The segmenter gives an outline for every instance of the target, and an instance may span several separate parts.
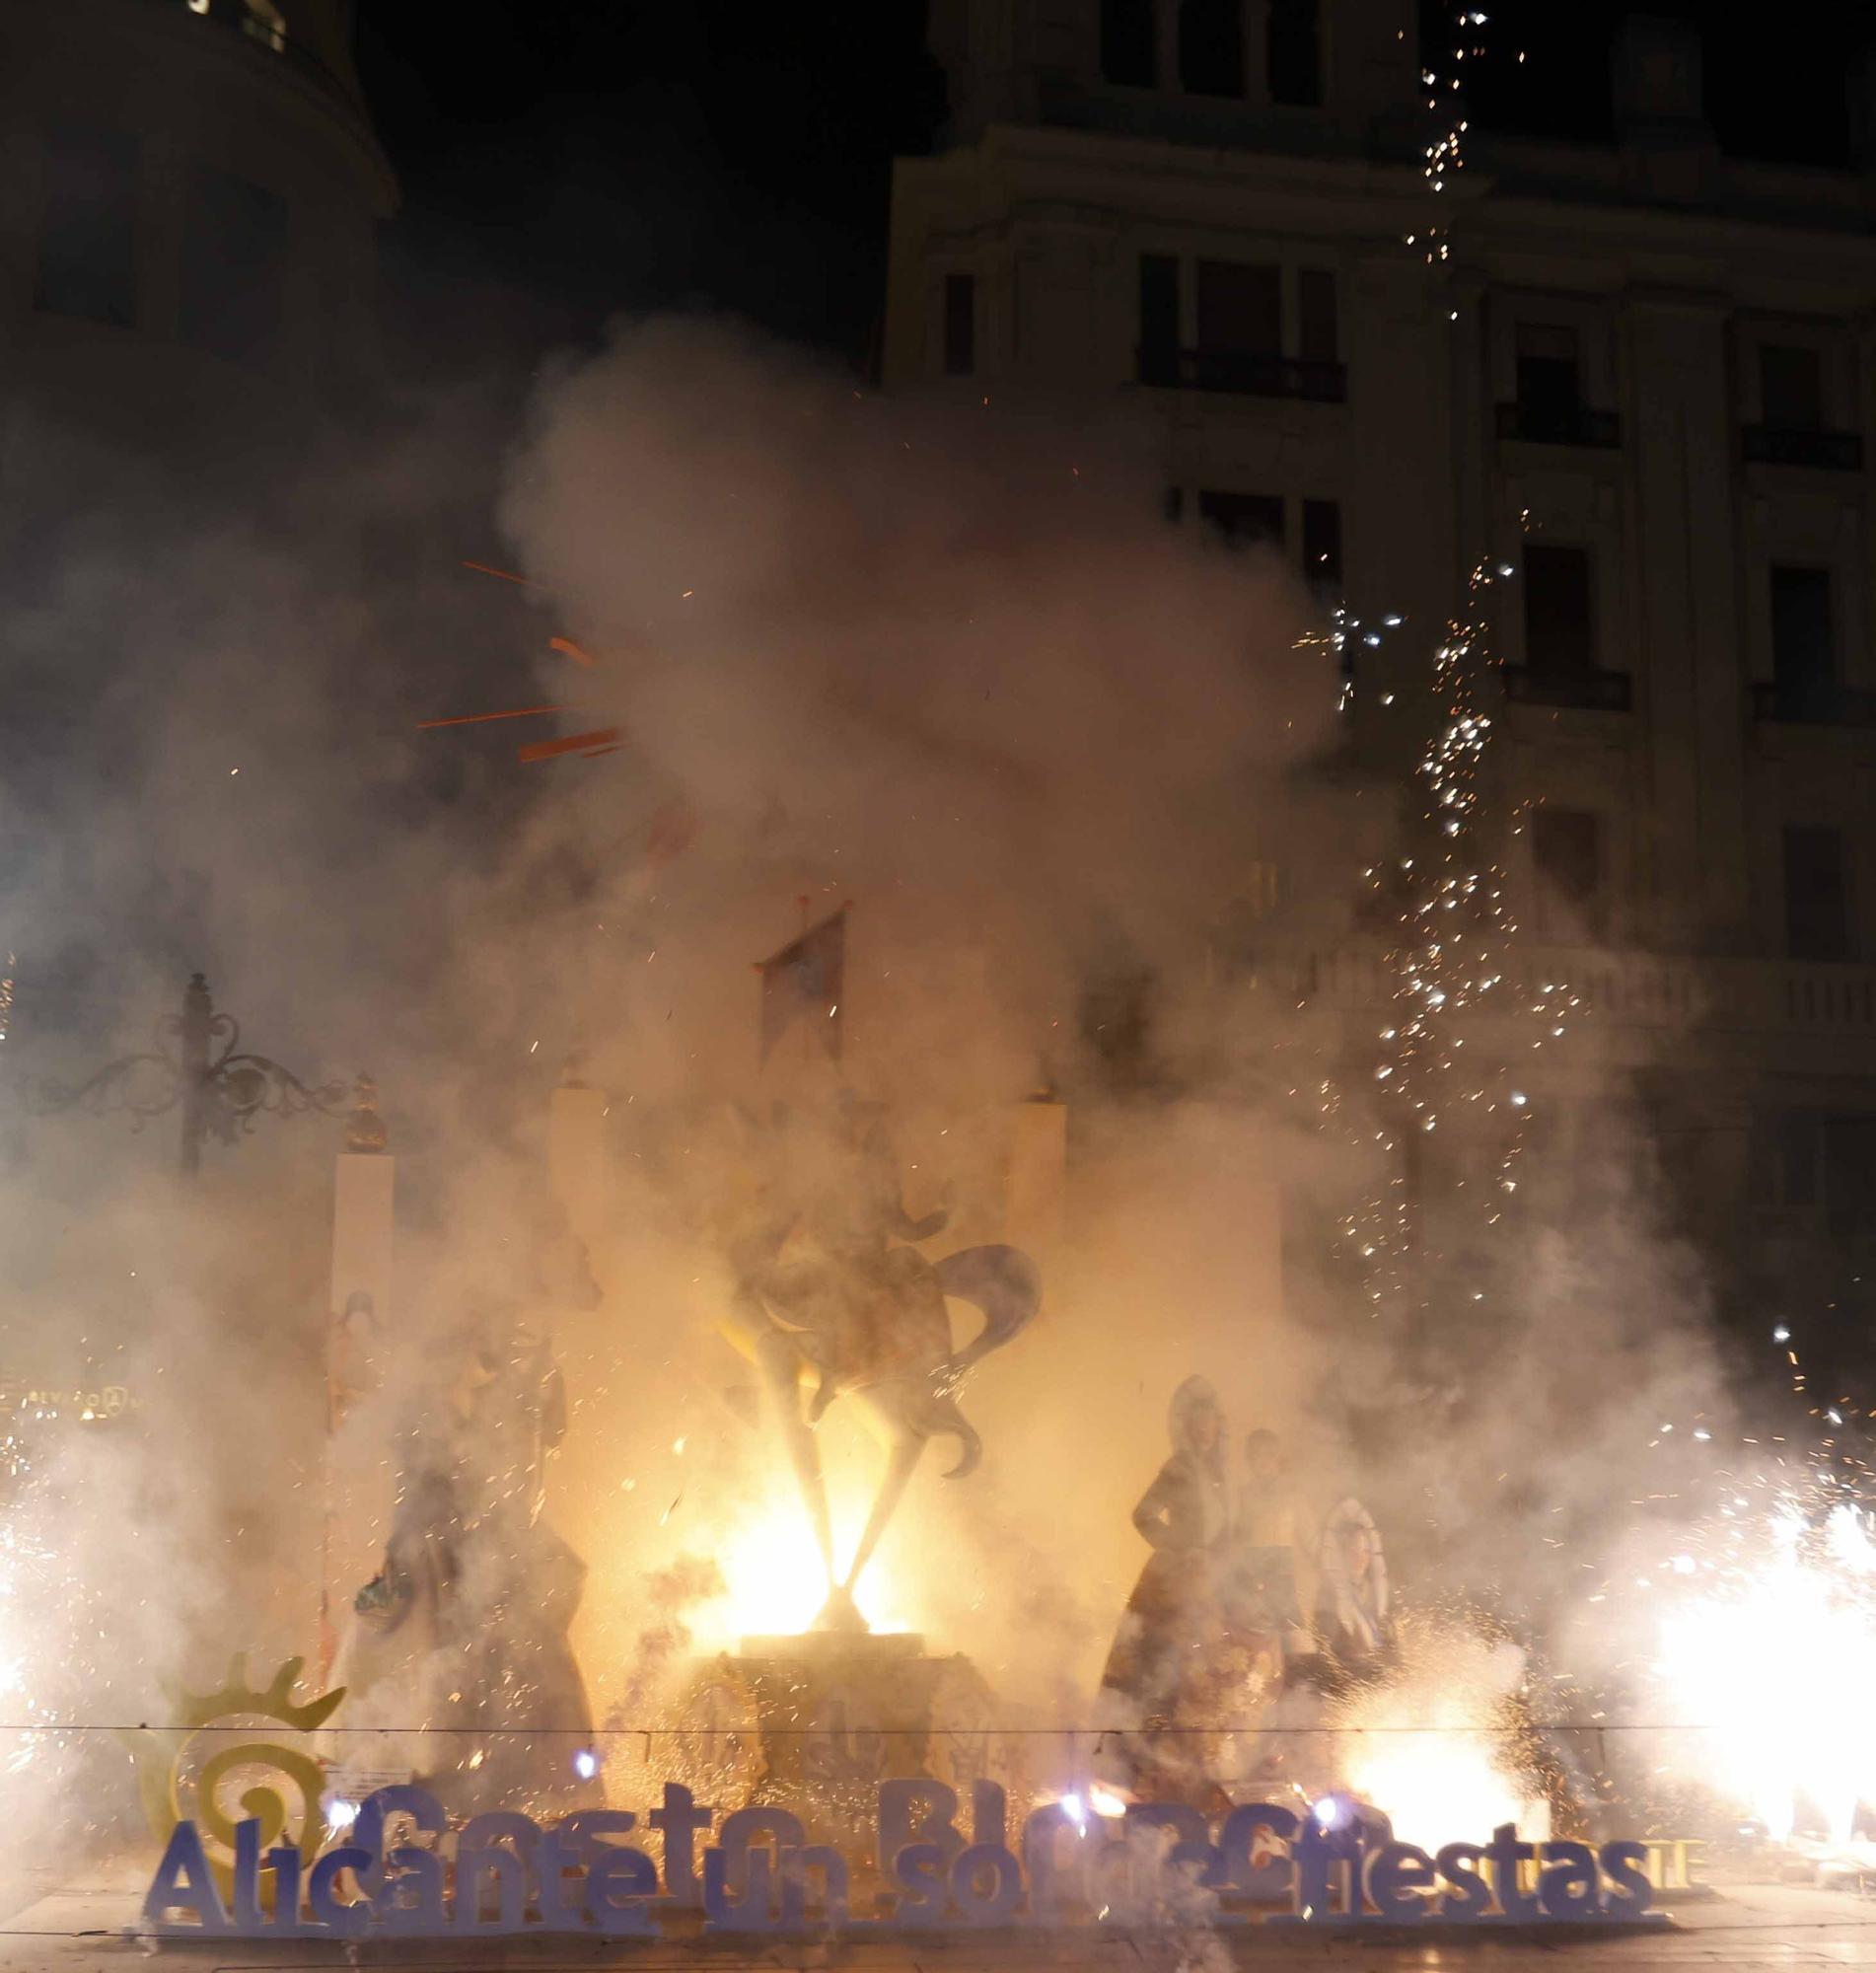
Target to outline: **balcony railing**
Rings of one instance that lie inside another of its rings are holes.
[[[1628,673],[1596,669],[1562,672],[1506,666],[1502,672],[1506,697],[1514,702],[1614,711],[1629,711],[1632,701],[1631,679]]]
[[[1796,685],[1754,681],[1751,690],[1753,715],[1756,720],[1768,723],[1859,727],[1876,727],[1876,691],[1843,685],[1833,680]]]
[[[1748,1224],[1768,1280],[1804,1273],[1820,1262],[1862,1277],[1876,1271],[1876,1202],[1849,1199],[1803,1207],[1758,1207],[1750,1213]]]
[[[1743,458],[1750,462],[1845,472],[1860,472],[1863,461],[1863,442],[1859,433],[1797,429],[1783,429],[1762,425],[1743,426],[1741,436]]]
[[[174,14],[185,11],[206,29],[238,35],[246,44],[266,50],[282,59],[283,66],[297,71],[349,102],[352,93],[342,81],[300,41],[273,26],[263,16],[250,9],[243,0],[208,0],[205,6],[192,5],[190,0],[145,0],[148,5],[166,7]]]
[[[1621,445],[1621,421],[1619,413],[1578,404],[1543,404],[1526,402],[1507,402],[1496,405],[1496,427],[1499,440],[1611,449]]]
[[[1876,1041],[1876,967],[1860,964],[1665,954],[1593,946],[1560,946],[1517,943],[1514,962],[1517,972],[1531,981],[1562,981],[1602,1019],[1625,1027],[1685,1032],[1698,1029]],[[1263,955],[1256,970],[1256,986],[1294,1006],[1362,1015],[1397,1001],[1403,981],[1386,945],[1376,940],[1351,939],[1344,944],[1314,949],[1279,946]]]
[[[1137,378],[1143,385],[1338,403],[1346,400],[1346,370],[1343,364],[1229,350],[1156,348],[1142,345],[1137,352]]]

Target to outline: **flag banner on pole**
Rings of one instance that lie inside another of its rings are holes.
[[[760,1059],[765,1063],[777,1042],[799,1016],[814,1022],[832,1060],[841,1056],[841,1004],[843,988],[846,906],[837,912],[804,931],[799,937],[758,966],[761,976],[760,1024]]]

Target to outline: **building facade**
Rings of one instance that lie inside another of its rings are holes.
[[[0,465],[10,496],[27,497],[48,473],[72,476],[75,492],[139,463],[188,474],[268,470],[268,450],[354,397],[376,365],[373,309],[376,225],[395,205],[394,178],[372,134],[350,55],[349,0],[5,0],[0,6],[0,124],[8,190],[0,209]]]
[[[889,387],[975,392],[1045,387],[1128,405],[1162,444],[1169,518],[1281,546],[1301,576],[1369,619],[1398,612],[1410,626],[1377,649],[1352,644],[1350,750],[1376,763],[1405,743],[1388,694],[1424,678],[1430,643],[1478,560],[1516,572],[1494,595],[1498,803],[1523,822],[1504,846],[1524,936],[1585,993],[1591,1037],[1549,1087],[1551,1124],[1589,1152],[1599,1113],[1640,1106],[1686,1218],[1724,1254],[1723,1292],[1738,1308],[1850,1309],[1876,1265],[1876,527],[1869,424],[1876,402],[1876,171],[1784,168],[1723,156],[1702,113],[1700,43],[1692,29],[1633,19],[1613,49],[1613,145],[1467,137],[1467,164],[1433,199],[1421,166],[1435,136],[1411,4],[1367,0],[949,0],[933,29],[952,94],[948,147],[896,166],[884,370]],[[1390,986],[1360,934],[1296,965],[1358,1039]]]

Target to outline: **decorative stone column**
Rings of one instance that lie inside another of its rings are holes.
[[[381,1450],[363,1458],[339,1436],[347,1416],[382,1378],[393,1304],[395,1258],[395,1159],[390,1155],[375,1081],[360,1073],[342,1149],[335,1159],[333,1235],[327,1333],[327,1429],[323,1530],[320,1645],[322,1677],[330,1670],[351,1597],[375,1571],[387,1535],[392,1501],[389,1472]]]
[[[608,1106],[604,1092],[583,1080],[584,1056],[577,1052],[569,1057],[551,1102],[548,1149],[550,1186],[571,1229],[591,1254],[597,1253],[603,1222],[605,1162],[604,1120]]]
[[[361,1295],[370,1315],[369,1330],[382,1334],[390,1317],[393,1287],[395,1160],[389,1153],[386,1128],[377,1107],[378,1089],[371,1076],[360,1074],[354,1088],[354,1106],[347,1123],[343,1148],[335,1160],[333,1242],[329,1299],[335,1338],[346,1327],[347,1310],[355,1310]]]
[[[1049,1260],[1062,1249],[1066,1214],[1066,1141],[1067,1108],[1049,1087],[1015,1107],[1011,1121],[1009,1172],[1005,1206],[1005,1238],[1030,1253],[1043,1268],[1046,1286]]]

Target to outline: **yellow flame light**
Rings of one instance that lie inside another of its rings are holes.
[[[1820,1813],[1833,1843],[1849,1839],[1858,1799],[1876,1799],[1876,1705],[1869,1700],[1869,1666],[1876,1661],[1876,1552],[1866,1522],[1852,1507],[1838,1507],[1828,1518],[1821,1542],[1808,1537],[1805,1519],[1793,1509],[1771,1516],[1760,1556],[1729,1558],[1701,1588],[1675,1600],[1659,1622],[1656,1673],[1680,1730],[1667,1734],[1666,1759],[1678,1772],[1695,1772],[1761,1821],[1776,1841],[1790,1837],[1801,1797]]]
[[[825,1566],[804,1508],[792,1488],[774,1494],[755,1515],[721,1528],[710,1548],[726,1584],[725,1592],[698,1609],[692,1628],[700,1643],[713,1649],[733,1648],[746,1636],[794,1636],[809,1630],[828,1601],[830,1589]],[[873,1632],[882,1633],[918,1629],[909,1600],[896,1575],[890,1542],[871,1562],[857,1588],[854,1601]],[[829,1477],[837,1567],[852,1555],[871,1502],[863,1482]]]
[[[1365,1735],[1349,1768],[1350,1786],[1357,1797],[1381,1807],[1390,1817],[1397,1839],[1430,1849],[1457,1840],[1483,1841],[1498,1824],[1515,1822],[1525,1840],[1546,1840],[1550,1832],[1549,1804],[1528,1799],[1497,1764],[1491,1740],[1486,1734],[1433,1731],[1387,1736]]]
[[[1394,1681],[1356,1696],[1338,1721],[1346,1733],[1342,1763],[1346,1788],[1390,1816],[1398,1839],[1431,1849],[1453,1841],[1484,1841],[1500,1823],[1515,1822],[1525,1840],[1549,1840],[1551,1806],[1520,1778],[1507,1740],[1505,1709],[1523,1678],[1524,1657],[1516,1646],[1438,1620],[1405,1618],[1400,1628],[1401,1667]]]

